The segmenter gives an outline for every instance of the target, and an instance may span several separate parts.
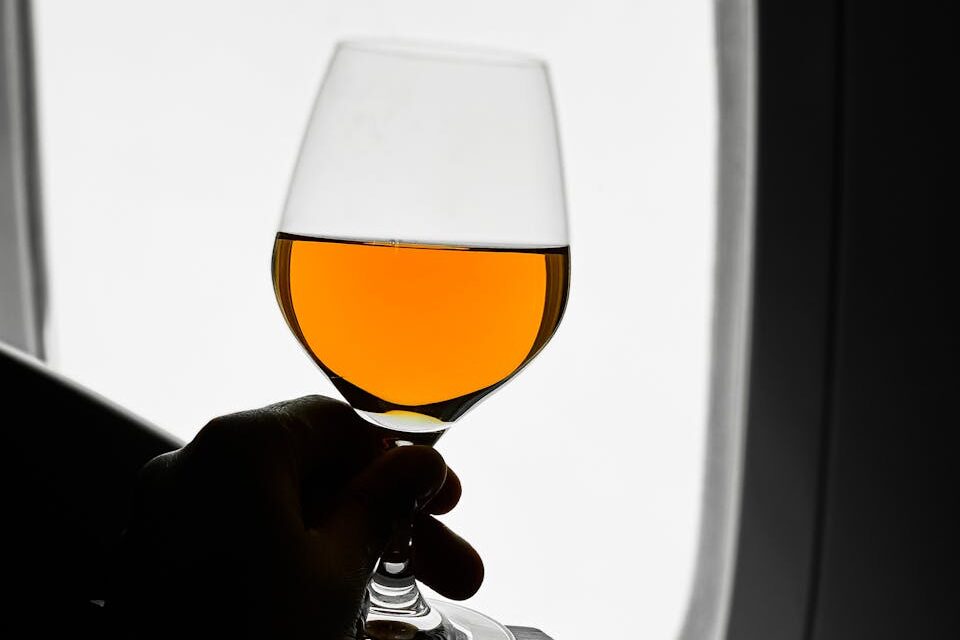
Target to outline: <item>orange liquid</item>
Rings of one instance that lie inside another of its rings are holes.
[[[276,294],[288,323],[300,341],[354,407],[376,413],[409,413],[449,422],[520,369],[545,345],[558,325],[565,305],[569,274],[568,249],[490,249],[377,242],[341,241],[280,234],[275,243],[273,272]]]

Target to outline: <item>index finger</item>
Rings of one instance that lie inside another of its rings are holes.
[[[298,475],[301,479],[318,469],[329,469],[332,475],[354,475],[381,453],[382,449],[374,426],[361,418],[345,403],[321,395],[311,395],[266,406],[262,411],[273,413],[288,432],[293,441],[293,461]]]
[[[430,500],[423,509],[426,513],[434,515],[440,515],[448,513],[457,505],[462,494],[462,485],[456,473],[447,465],[447,473],[443,484],[441,488]]]

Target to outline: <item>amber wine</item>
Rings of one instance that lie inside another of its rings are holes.
[[[278,234],[272,256],[275,293],[291,330],[351,404],[387,426],[415,429],[437,429],[456,418],[522,368],[551,338],[564,312],[569,280],[569,248],[483,248],[371,241],[347,241]]]

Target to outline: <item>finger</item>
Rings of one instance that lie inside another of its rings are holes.
[[[471,545],[434,518],[427,516],[420,516],[415,520],[413,537],[414,543],[414,568],[417,578],[444,596],[456,600],[464,600],[476,593],[483,581],[484,569],[482,559]]]
[[[278,403],[264,409],[275,416],[289,434],[292,442],[293,456],[291,480],[297,485],[292,493],[299,492],[301,523],[306,528],[316,528],[327,518],[335,507],[332,498],[344,490],[347,484],[384,451],[384,445],[380,432],[344,403],[323,396],[313,395]]]
[[[462,486],[460,480],[453,470],[448,467],[445,481],[440,490],[429,501],[423,509],[426,513],[437,515],[448,513],[458,504],[462,494]]]
[[[314,395],[278,403],[265,407],[262,411],[273,414],[289,432],[294,441],[294,460],[299,478],[304,479],[317,470],[323,470],[326,476],[348,478],[353,476],[365,467],[382,452],[383,447],[373,426],[361,418],[345,403],[322,396]]]
[[[376,459],[343,490],[338,506],[319,527],[327,540],[338,548],[359,553],[364,556],[364,562],[373,565],[400,524],[411,520],[416,512],[442,488],[447,472],[447,467],[440,454],[431,448],[422,446],[408,446],[391,450]]]
[[[255,461],[262,467],[281,467],[302,477],[308,469],[349,462],[359,470],[382,450],[371,426],[345,404],[326,397],[314,395],[282,402],[261,408],[220,417],[209,422],[186,447],[191,455],[218,457],[225,452],[246,462]]]
[[[181,455],[181,449],[158,455],[146,463],[138,473],[129,517],[128,528],[156,527],[157,521],[168,516],[172,496],[177,494],[176,480],[175,475],[169,472]]]
[[[235,495],[239,489],[248,495],[247,507],[269,511],[272,521],[299,531],[311,523],[314,504],[322,506],[381,452],[381,443],[372,427],[345,404],[322,396],[309,396],[214,419],[184,449],[193,469],[205,475],[228,494]]]

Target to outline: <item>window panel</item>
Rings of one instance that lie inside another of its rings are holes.
[[[442,0],[321,2],[46,0],[36,4],[37,51],[51,307],[50,359],[58,369],[187,440],[212,416],[307,393],[335,393],[290,335],[273,298],[269,269],[272,241],[309,109],[334,41],[348,36],[391,36],[460,42],[532,52],[550,61],[564,151],[572,240],[573,283],[567,315],[552,343],[524,372],[445,435],[439,447],[465,482],[465,500],[446,521],[477,545],[487,564],[487,580],[471,605],[505,622],[539,626],[558,638],[675,636],[686,608],[696,546],[704,452],[713,274],[716,114],[712,3],[703,2],[451,2]],[[628,601],[631,619],[616,614],[618,598]]]

